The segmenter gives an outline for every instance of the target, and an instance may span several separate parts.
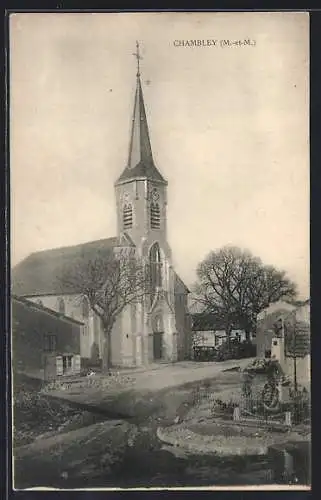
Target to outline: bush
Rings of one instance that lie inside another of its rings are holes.
[[[194,352],[194,360],[201,361],[212,361],[216,360],[217,352],[216,348],[214,347],[200,346],[196,346],[193,348]]]
[[[256,355],[256,346],[249,341],[240,341],[236,339],[230,339],[230,342],[226,341],[218,347],[200,346],[196,346],[193,348],[194,352],[194,359],[198,361],[223,361],[231,359],[240,359],[248,357],[252,357]]]
[[[251,343],[252,342],[246,340],[241,342],[237,339],[230,339],[230,342],[226,341],[217,349],[217,361],[224,361],[230,359],[240,359],[254,356],[256,351],[256,346]]]

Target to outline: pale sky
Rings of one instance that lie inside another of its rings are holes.
[[[116,215],[113,183],[123,170],[127,161],[131,118],[135,88],[135,40],[140,41],[143,58],[141,65],[143,89],[155,164],[168,181],[168,239],[172,248],[175,268],[188,286],[194,281],[196,265],[208,252],[229,244],[249,249],[265,263],[286,270],[290,278],[297,282],[302,298],[309,295],[309,49],[308,13],[188,13],[100,14],[81,13],[27,14],[11,14],[10,33],[11,146],[10,151],[12,209],[11,214],[12,260],[13,265],[32,252],[116,235]],[[174,40],[243,40],[249,38],[256,43],[251,46],[238,46],[174,47]]]

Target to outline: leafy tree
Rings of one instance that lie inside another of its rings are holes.
[[[141,301],[148,291],[149,281],[147,268],[140,264],[132,249],[123,248],[120,252],[116,253],[111,250],[107,251],[98,251],[92,256],[90,252],[81,254],[73,264],[72,268],[64,268],[59,278],[61,285],[71,293],[75,293],[87,297],[91,308],[101,320],[104,332],[102,364],[103,371],[107,371],[111,365],[112,353],[111,334],[116,321],[127,306]]]
[[[271,303],[281,299],[292,299],[296,297],[296,285],[288,279],[285,272],[263,264],[259,258],[255,257],[248,251],[236,247],[226,246],[217,251],[210,252],[197,268],[197,282],[194,286],[194,300],[202,307],[203,311],[215,314],[224,324],[228,339],[233,326],[239,325],[244,329],[248,339],[251,332],[255,331],[257,314]]]

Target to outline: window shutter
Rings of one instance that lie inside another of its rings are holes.
[[[81,361],[80,355],[74,355],[72,358],[72,362],[73,364],[72,369],[73,373],[80,373],[80,369]]]
[[[57,376],[62,375],[63,375],[63,360],[62,356],[56,356],[56,370]]]

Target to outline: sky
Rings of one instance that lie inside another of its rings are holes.
[[[141,62],[142,84],[155,164],[168,182],[168,239],[173,252],[174,267],[189,287],[194,282],[196,265],[211,251],[226,245],[236,245],[249,250],[265,263],[284,270],[298,284],[300,297],[309,297],[309,39],[307,13],[255,13],[19,13],[10,15],[10,159],[11,181],[11,258],[13,266],[32,252],[114,236],[116,232],[114,182],[126,165],[136,80],[135,41],[139,40],[143,58]],[[185,42],[191,40],[218,40],[207,45],[189,46]],[[221,40],[249,40],[251,45],[224,44]]]

